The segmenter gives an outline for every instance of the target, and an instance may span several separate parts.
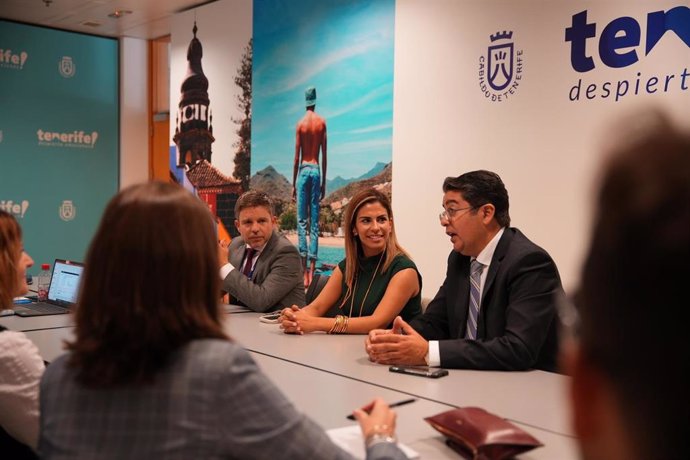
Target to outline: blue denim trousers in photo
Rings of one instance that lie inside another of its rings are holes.
[[[320,168],[318,164],[305,164],[300,165],[296,186],[298,231],[298,249],[301,256],[309,261],[317,259],[318,249],[318,233],[320,192]],[[307,249],[307,229],[309,223],[309,243]]]

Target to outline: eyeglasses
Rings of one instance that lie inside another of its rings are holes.
[[[470,206],[465,208],[455,209],[450,208],[445,210],[439,214],[439,220],[442,221],[444,220],[449,221],[453,219],[457,214],[459,212],[464,211],[468,211],[474,209],[474,207]],[[462,215],[466,214],[465,212],[464,214],[460,214]]]

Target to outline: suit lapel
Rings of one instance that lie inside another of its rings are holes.
[[[498,243],[493,255],[482,294],[482,304],[489,293],[492,287],[501,263],[507,252],[513,235],[509,228],[506,228]]]
[[[267,273],[264,273],[267,261],[270,257],[269,256],[275,243],[275,241],[278,237],[277,233],[274,230],[266,245],[260,254],[255,264],[253,280],[260,283],[265,279]]]
[[[491,290],[502,262],[506,254],[512,240],[513,234],[510,230],[510,228],[506,228],[498,243],[493,255],[483,290],[482,292],[480,312],[478,322],[478,337],[484,338],[484,325],[486,314],[486,307],[488,307],[492,292]]]
[[[230,261],[233,266],[238,270],[241,270],[246,251],[246,245],[243,240],[237,250],[231,252]]]
[[[457,295],[455,297],[455,310],[457,314],[457,337],[460,338],[464,337],[465,330],[469,306],[469,298],[470,284],[469,280],[470,262],[470,258],[463,256],[459,262],[459,271],[457,279],[458,285]]]

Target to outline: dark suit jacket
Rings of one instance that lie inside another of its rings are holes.
[[[41,410],[39,450],[42,459],[173,459],[351,459],[350,455],[336,446],[316,423],[297,410],[271,381],[263,374],[247,352],[238,345],[227,340],[199,339],[188,343],[172,353],[168,363],[156,376],[152,384],[106,388],[86,388],[75,380],[77,371],[67,365],[68,355],[63,355],[48,366],[41,383],[40,400]],[[381,443],[368,448],[368,459],[404,459],[405,455],[392,443]]]
[[[490,265],[482,295],[478,325],[477,340],[464,340],[468,311],[470,284],[469,279],[470,257],[454,252],[449,255],[446,278],[438,293],[428,306],[425,313],[415,318],[410,325],[428,340],[439,340],[441,367],[494,370],[522,370],[536,368],[553,371],[557,370],[557,351],[558,345],[555,301],[557,293],[563,293],[557,268],[548,253],[533,243],[516,228],[506,228],[496,248]]]
[[[305,299],[302,266],[299,254],[294,245],[275,230],[257,260],[252,279],[249,279],[240,271],[246,250],[245,241],[240,237],[234,238],[229,247],[230,263],[235,267],[223,281],[222,288],[230,294],[233,298],[237,299],[254,311],[261,312],[271,311],[294,305],[305,306]]]

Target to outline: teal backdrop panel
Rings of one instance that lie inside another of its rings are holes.
[[[0,207],[16,216],[24,232],[24,247],[36,262],[30,273],[38,273],[41,263],[52,263],[56,257],[82,261],[107,202],[118,191],[119,175],[119,60],[117,40],[27,25],[0,20]]]

